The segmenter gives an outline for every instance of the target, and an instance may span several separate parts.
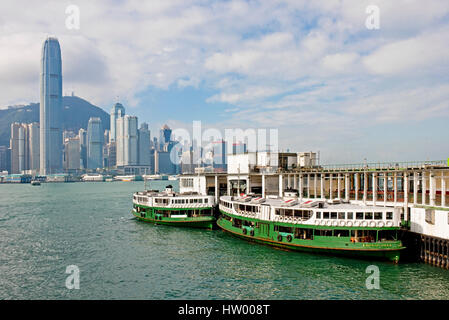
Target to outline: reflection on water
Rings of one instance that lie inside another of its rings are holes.
[[[39,187],[24,185],[0,185],[0,299],[7,299],[449,299],[449,271],[418,263],[396,265],[387,263],[285,251],[244,241],[218,230],[183,229],[149,224],[135,220],[130,213],[132,193],[143,189],[144,182],[44,184]],[[76,264],[80,269],[80,290],[69,290],[65,288],[66,266]],[[369,290],[364,286],[368,275],[365,271],[370,264],[378,265],[380,272],[380,290]],[[178,188],[177,181],[152,181],[148,188],[164,188],[168,183]]]

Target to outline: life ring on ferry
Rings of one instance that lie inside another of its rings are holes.
[[[392,221],[388,221],[387,223],[386,221],[386,226],[391,227],[393,226],[393,222]]]
[[[356,227],[360,226],[360,222],[359,221],[355,221],[354,224],[355,228]]]
[[[361,224],[362,227],[367,227],[368,223],[367,221],[362,221]]]
[[[379,227],[384,227],[384,222],[383,221],[379,221],[378,224]]]
[[[341,221],[340,220],[339,225],[343,227],[343,225],[344,227],[346,223],[345,222],[345,221]]]
[[[287,235],[287,241],[290,242],[292,241],[292,236],[291,235]]]
[[[369,227],[375,227],[376,226],[376,222],[375,221],[371,221],[369,225],[371,226]]]
[[[326,224],[328,225],[326,226],[331,226],[332,225],[332,221],[330,220],[328,220]]]
[[[351,227],[352,227],[353,223],[352,221],[348,221],[347,223],[346,221],[346,226]]]
[[[338,226],[338,221],[332,221],[332,226]]]
[[[254,231],[252,228],[250,231],[250,236],[254,236]]]
[[[245,236],[247,233],[247,229],[245,228],[244,227],[242,231]]]

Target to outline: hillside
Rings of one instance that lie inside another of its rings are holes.
[[[74,96],[64,96],[63,101],[62,120],[63,118],[62,127],[63,130],[71,130],[76,132],[81,128],[87,129],[88,121],[90,117],[100,117],[102,122],[103,129],[110,129],[110,116],[102,109],[81,98]],[[29,105],[18,107],[11,107],[7,109],[0,109],[0,146],[2,145],[9,146],[10,132],[10,127],[11,123],[16,122],[26,123],[39,122],[39,103],[30,103]]]

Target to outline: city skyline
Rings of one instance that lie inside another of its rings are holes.
[[[174,128],[180,127],[189,128],[192,120],[202,120],[205,126],[217,128],[278,127],[281,150],[319,150],[325,163],[361,162],[366,158],[370,161],[396,161],[441,159],[447,157],[449,134],[445,128],[449,116],[448,41],[448,10],[443,1],[430,1],[423,9],[417,1],[399,2],[394,6],[385,1],[376,2],[380,9],[380,30],[370,30],[365,27],[367,1],[351,2],[317,1],[313,3],[281,1],[267,3],[235,1],[199,4],[195,1],[188,4],[179,3],[142,5],[136,13],[132,2],[95,4],[80,1],[78,5],[80,10],[80,29],[66,29],[65,4],[36,6],[36,12],[49,9],[54,18],[39,25],[39,15],[26,17],[26,21],[13,22],[5,15],[4,25],[9,27],[0,47],[8,59],[4,66],[5,75],[16,75],[0,79],[0,84],[6,89],[0,96],[0,106],[37,100],[36,63],[34,56],[50,29],[58,37],[64,49],[65,94],[75,93],[108,111],[117,99],[140,119],[148,122],[153,133],[165,123]],[[4,12],[13,11],[15,6],[3,5]],[[251,12],[257,13],[257,18],[243,19]],[[128,36],[130,28],[136,30],[133,37]],[[176,20],[179,26],[174,29],[172,22]]]

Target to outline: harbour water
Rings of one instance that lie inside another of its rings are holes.
[[[168,227],[139,222],[131,215],[132,193],[143,189],[144,182],[86,183],[47,183],[37,187],[26,184],[0,184],[0,299],[449,299],[449,271],[419,263],[394,264],[284,251],[266,246],[253,244],[236,238],[219,230],[203,230]],[[80,271],[80,289],[66,289],[66,268],[70,265],[77,265]],[[366,268],[374,263],[380,270],[380,289],[367,290],[366,279],[371,275],[366,273]],[[177,181],[152,181],[150,188],[162,188],[169,184],[177,186]]]

